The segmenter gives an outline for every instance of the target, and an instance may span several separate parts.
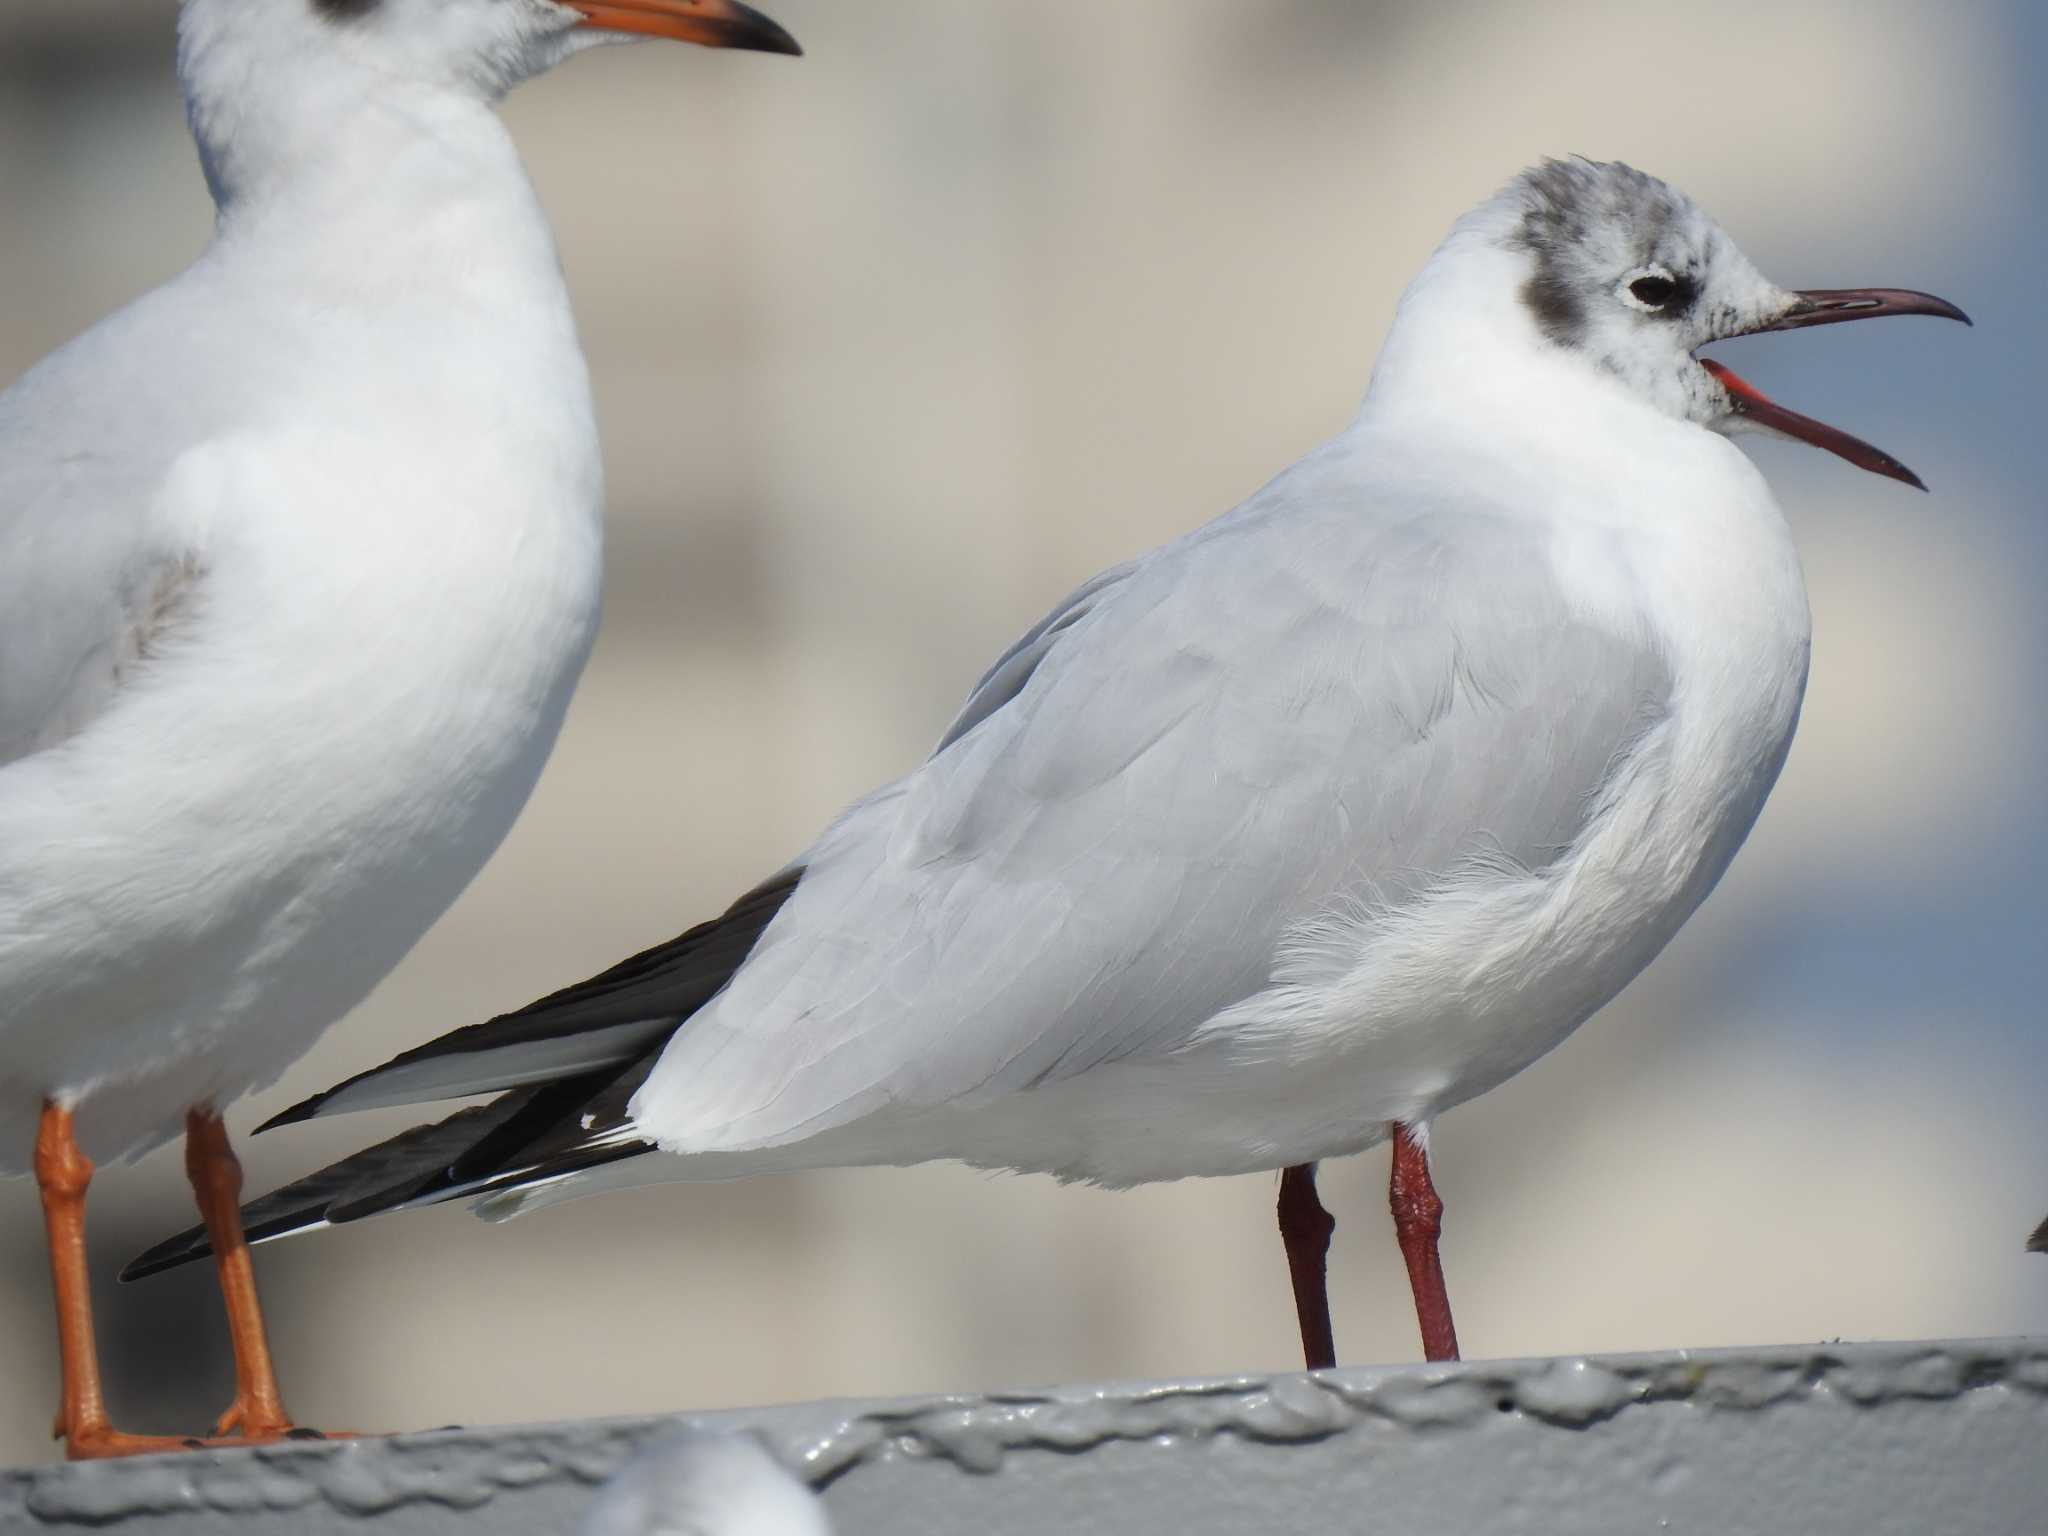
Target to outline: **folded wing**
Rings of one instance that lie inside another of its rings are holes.
[[[1663,711],[1670,685],[1666,663],[1646,633],[1623,632],[1574,607],[1557,583],[1540,528],[1484,513],[1289,498],[1283,482],[1258,502],[1131,568],[1056,634],[1006,699],[905,780],[858,806],[805,855],[806,877],[728,986],[670,1040],[631,1109],[640,1133],[677,1152],[732,1152],[783,1145],[877,1114],[974,1103],[1084,1071],[1100,1062],[1174,1050],[1214,1014],[1263,986],[1288,928],[1350,902],[1398,904],[1482,864],[1545,868],[1573,844],[1615,762]]]

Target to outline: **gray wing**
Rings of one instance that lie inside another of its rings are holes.
[[[804,857],[806,876],[728,987],[676,1034],[633,1107],[638,1122],[665,1143],[706,1150],[786,1142],[887,1109],[985,1098],[1184,1041],[1206,1018],[1264,986],[1287,929],[1362,896],[1399,904],[1477,858],[1543,868],[1573,843],[1615,761],[1666,707],[1669,669],[1646,635],[1615,633],[1574,610],[1557,587],[1540,533],[1524,522],[1407,499],[1400,508],[1281,480],[1241,510],[1070,599],[993,673],[941,750],[919,770],[854,808]]]

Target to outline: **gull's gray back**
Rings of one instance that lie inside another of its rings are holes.
[[[1543,522],[1333,463],[1334,449],[1306,461],[1228,517],[1084,587],[996,666],[931,761],[850,811],[806,856],[807,874],[728,989],[681,1028],[644,1093],[669,1144],[737,1148],[809,1135],[883,1109],[974,1101],[1076,1073],[1100,1061],[1173,1050],[1212,1015],[1263,986],[1287,930],[1340,907],[1404,902],[1446,881],[1551,864],[1574,841],[1615,761],[1667,705],[1670,670],[1646,632],[1619,632],[1574,609],[1555,580]]]

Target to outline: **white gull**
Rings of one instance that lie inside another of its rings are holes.
[[[726,0],[186,0],[180,14],[180,80],[219,221],[194,266],[45,359],[0,397],[0,1173],[36,1173],[48,1217],[66,1387],[59,1426],[75,1456],[179,1444],[114,1432],[99,1394],[82,1229],[92,1159],[137,1155],[185,1130],[194,1189],[217,1237],[237,1356],[238,1396],[219,1428],[261,1440],[288,1432],[234,1215],[240,1178],[218,1111],[279,1074],[388,972],[472,878],[511,826],[551,747],[598,621],[602,480],[588,380],[549,228],[494,104],[508,89],[589,45],[634,33],[789,52],[795,47],[773,22]]]

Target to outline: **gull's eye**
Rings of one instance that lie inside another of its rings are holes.
[[[1663,310],[1681,293],[1681,284],[1671,274],[1660,272],[1651,272],[1635,278],[1628,285],[1627,292],[1638,307],[1650,310]]]

